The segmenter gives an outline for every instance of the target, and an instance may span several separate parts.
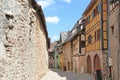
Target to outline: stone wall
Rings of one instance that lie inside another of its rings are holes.
[[[0,80],[39,80],[46,74],[48,67],[48,63],[47,45],[46,40],[47,36],[47,33],[45,27],[44,19],[43,13],[37,11],[41,10],[41,7],[36,4],[36,6],[34,0],[0,0]],[[40,9],[35,9],[35,8],[39,8]],[[41,17],[40,14],[37,13],[41,13]],[[32,4],[33,2],[34,4]]]
[[[117,80],[120,79],[120,69],[119,71],[120,67],[119,65],[120,65],[119,63],[118,65],[119,61],[118,62],[120,55],[119,54],[120,50],[119,52],[120,47],[119,42],[119,27],[118,23],[119,19],[119,8],[118,4],[115,3],[115,4],[110,5],[110,9],[109,22],[109,28],[108,26],[109,30],[110,46],[109,44],[110,48],[110,57],[111,57],[113,61],[112,60],[112,65],[110,65],[111,67],[111,75],[113,80]]]

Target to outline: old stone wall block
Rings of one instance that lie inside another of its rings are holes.
[[[4,11],[6,17],[9,21],[9,19],[13,19],[14,18],[14,14],[10,11]]]
[[[47,74],[48,68],[48,50],[47,52],[48,45],[47,43],[48,35],[46,27],[45,18],[40,5],[37,4],[35,0],[0,0],[0,8],[2,5],[2,9],[0,9],[0,30],[2,34],[0,34],[0,39],[1,37],[0,44],[0,80],[41,80],[42,77]],[[50,80],[52,80],[51,78]]]

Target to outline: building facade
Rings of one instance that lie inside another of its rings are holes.
[[[60,67],[60,44],[59,40],[57,41],[55,42],[57,42],[54,48],[54,54],[55,64],[55,68],[59,69]]]
[[[0,42],[0,80],[40,80],[46,73],[48,69],[48,61],[47,42],[48,38],[45,20],[44,14],[43,14],[41,6],[37,4],[35,0],[0,0]]]
[[[49,55],[49,59],[48,57],[49,61],[49,68],[55,68],[55,56],[54,58],[55,47],[57,43],[56,41],[50,44],[50,48],[48,49]]]
[[[85,64],[86,66],[85,62],[86,64],[85,59],[85,40],[86,42],[85,37],[85,19],[82,17],[79,21],[79,28],[81,29],[77,30],[80,32],[78,32],[79,36],[79,71],[80,73],[84,73],[85,71]]]
[[[76,34],[73,36],[73,40],[71,41],[72,42],[72,62],[73,62],[73,72],[79,73],[79,41],[80,41],[80,38],[78,34],[78,32],[76,32],[77,34],[74,33],[75,31],[74,31],[75,29],[73,30],[73,34]],[[77,31],[77,28],[76,31]]]
[[[86,43],[85,47],[86,55],[86,72],[92,74],[96,76],[94,77],[98,80],[107,80],[108,78],[108,66],[107,62],[108,64],[107,55],[108,46],[107,25],[107,0],[91,0],[90,4],[88,6],[84,12],[83,15],[85,17],[86,21],[85,33],[86,37]]]
[[[71,71],[72,69],[72,65],[71,67],[72,63],[71,60],[72,62],[71,57],[71,53],[72,55],[71,50],[71,41],[70,43],[69,39],[71,35],[71,33],[69,32],[64,43],[62,44],[63,48],[64,62],[64,70],[67,71]]]
[[[120,55],[120,2],[119,4],[120,1],[116,1],[118,0],[114,1],[116,2],[110,3],[109,8],[109,53],[110,51],[109,58],[110,56],[109,61],[110,59],[109,66],[109,70],[110,78],[113,80],[119,80],[120,78],[120,59],[119,61]],[[114,0],[110,0],[112,1]]]
[[[64,70],[64,58],[63,51],[60,51],[60,69]]]
[[[63,48],[62,44],[63,44],[67,36],[67,32],[61,32],[60,35],[60,69],[65,70],[64,63],[65,65],[64,60],[65,62],[64,57],[65,57],[63,53]]]

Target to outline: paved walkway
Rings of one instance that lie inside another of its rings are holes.
[[[62,77],[66,77],[67,79],[68,80],[94,80],[93,76],[89,74],[85,74],[87,73],[84,74],[80,73],[81,74],[77,74],[72,72],[66,72],[61,70],[55,69],[50,69],[53,71],[57,73]]]

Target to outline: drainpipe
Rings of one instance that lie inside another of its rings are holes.
[[[109,0],[107,2],[108,6],[107,19],[107,27],[108,33],[107,31],[108,37],[108,48],[107,61],[108,73],[108,80],[110,80],[109,73],[110,75],[109,70],[109,64],[110,52],[110,27],[109,23],[110,19],[109,21],[110,11],[110,5]]]
[[[110,29],[109,23],[110,11],[110,5],[109,0],[107,0],[107,6],[108,10],[107,15],[107,26],[108,34],[107,32],[108,36],[108,48],[107,61],[108,73],[108,80],[110,80],[109,73],[110,75],[109,70],[109,64],[110,52],[110,33],[109,29],[110,31],[109,27]]]
[[[108,46],[109,50],[107,51],[108,52],[104,51],[104,47],[103,36],[103,0],[100,0],[101,7],[100,16],[101,17],[100,22],[100,26],[101,32],[100,30],[101,38],[101,47],[103,54],[105,54],[107,58],[107,79],[109,80],[109,62],[110,48],[110,41],[108,41]],[[109,31],[109,9],[109,5],[107,5],[108,9],[107,16],[107,27],[108,31]],[[110,4],[108,2],[110,1],[108,0],[107,0],[107,4]],[[107,33],[109,36],[109,33],[110,32],[108,32]],[[109,37],[108,38],[108,40],[110,40]]]
[[[100,10],[100,32],[101,44],[101,49],[103,52],[103,5],[102,0],[100,0],[101,9]]]
[[[108,36],[108,57],[110,57],[110,24],[109,26],[110,19],[109,21],[110,13],[110,5],[109,0],[107,1],[108,7],[108,12],[107,17],[108,23],[107,21],[107,26],[108,34],[107,32]]]

